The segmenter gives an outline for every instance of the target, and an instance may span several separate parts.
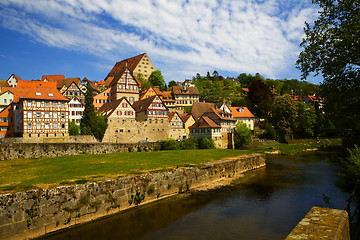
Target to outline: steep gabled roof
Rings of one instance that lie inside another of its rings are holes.
[[[32,99],[47,100],[68,101],[70,101],[65,97],[55,88],[15,88],[7,87],[2,89],[2,93],[8,90],[14,94],[14,97],[13,102],[19,102],[20,99]]]
[[[143,57],[146,53],[144,53],[130,58],[117,62],[109,73],[105,79],[106,80],[110,77],[115,77],[116,74],[121,71],[124,67],[128,67],[132,73],[136,67],[140,62]]]
[[[43,88],[56,89],[57,85],[57,83],[56,82],[52,82],[34,81],[29,81],[20,80],[17,84],[17,88]]]
[[[176,114],[179,118],[179,119],[183,121],[181,117],[179,116],[181,115],[176,112],[172,112],[168,114],[169,121],[171,121]]]
[[[132,105],[136,112],[139,112],[146,111],[151,104],[154,100],[154,99],[159,96],[154,95],[154,96],[147,98],[145,98],[145,99],[134,102],[133,105]]]
[[[14,74],[13,73],[8,79],[8,81],[11,77],[11,76],[15,76],[14,77],[17,81],[22,80],[20,77]]]
[[[105,84],[109,84],[110,85],[105,85],[110,87],[116,84],[121,78],[127,69],[128,69],[130,70],[130,74],[132,77],[137,83],[140,88],[141,84],[133,75],[132,72],[129,68],[125,66],[125,67],[115,74],[115,75],[112,79],[110,83],[107,81],[106,80]]]
[[[194,102],[192,108],[192,115],[193,115],[195,120],[199,119],[205,112],[210,112],[213,105],[212,103]]]
[[[46,80],[50,82],[56,82],[60,79],[64,79],[66,77],[63,75],[43,75],[41,79],[41,81],[45,81]]]
[[[208,117],[207,116],[203,116],[195,122],[192,126],[189,127],[192,128],[221,128],[221,126],[217,124],[212,120]]]
[[[173,86],[172,89],[173,93],[177,95],[181,94],[184,95],[198,95],[200,94],[197,87],[185,87],[177,86]]]
[[[0,88],[5,87],[10,87],[7,81],[8,80],[0,80]]]
[[[108,118],[117,108],[123,101],[126,101],[129,105],[130,106],[135,110],[134,108],[128,100],[124,97],[119,99],[118,99],[114,101],[103,104],[98,111],[98,112],[102,113],[102,115],[106,118]]]
[[[247,107],[230,107],[231,112],[234,118],[254,118],[254,116]]]
[[[184,114],[179,114],[179,115],[183,122],[185,122],[191,117],[193,116],[189,113],[182,113]]]
[[[73,82],[78,86],[79,86],[81,82],[80,78],[62,78],[64,79],[59,79],[57,82],[57,88],[60,89],[65,85],[68,88]]]

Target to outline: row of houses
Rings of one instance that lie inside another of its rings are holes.
[[[97,112],[101,113],[108,121],[108,126],[102,142],[122,142],[157,141],[164,140],[170,137],[176,139],[208,137],[214,139],[217,147],[226,148],[229,144],[232,130],[238,121],[246,122],[249,127],[253,129],[253,115],[245,108],[232,108],[223,103],[199,103],[199,90],[188,80],[181,86],[175,86],[169,91],[160,91],[157,87],[141,88],[141,84],[135,76],[143,75],[146,79],[155,69],[146,53],[116,63],[104,80],[97,82],[92,82],[85,78],[67,78],[63,75],[43,75],[40,81],[25,81],[13,74],[9,79],[0,81],[0,137],[46,138],[51,137],[68,137],[69,120],[79,124],[84,111],[84,100],[87,89],[91,89],[94,97],[94,106]],[[185,107],[192,107],[192,113],[184,113]]]

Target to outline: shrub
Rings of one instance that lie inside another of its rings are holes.
[[[212,139],[205,137],[206,138],[199,139],[199,148],[202,149],[211,149],[215,148],[215,144],[213,139]]]
[[[185,140],[181,141],[179,145],[180,145],[180,149],[186,150],[187,149],[198,149],[198,144],[199,146],[197,139],[191,138],[187,139],[183,139]]]
[[[177,143],[175,139],[170,138],[161,143],[161,150],[174,150],[178,149]]]
[[[69,135],[80,135],[80,126],[79,126],[73,121],[69,121]]]
[[[275,140],[276,138],[276,131],[271,123],[267,123],[267,125],[266,123],[264,129],[266,132],[260,136],[262,137],[260,138],[263,138]]]

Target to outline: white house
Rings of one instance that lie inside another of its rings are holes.
[[[235,118],[238,122],[240,121],[246,123],[247,126],[252,130],[254,130],[254,121],[255,117],[254,116],[249,110],[247,107],[230,107],[231,113],[234,119]]]
[[[74,121],[78,126],[80,123],[80,121],[83,115],[85,106],[84,105],[77,97],[74,97],[70,100],[69,105],[69,121]]]

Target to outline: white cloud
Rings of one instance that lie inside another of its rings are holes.
[[[198,72],[206,71],[221,70],[237,74],[243,72],[254,73],[258,72],[269,77],[285,77],[280,74],[293,67],[300,49],[299,45],[303,32],[304,21],[312,21],[316,16],[317,9],[311,4],[311,0],[291,1],[284,5],[282,0],[265,0],[258,2],[250,0],[237,1],[233,0],[190,0],[186,1],[166,0],[41,0],[34,1],[22,0],[3,0],[0,4],[0,21],[3,26],[30,36],[34,40],[55,47],[80,51],[103,57],[105,61],[118,61],[124,58],[131,57],[133,52],[147,52],[155,65],[163,66],[162,72],[167,78],[179,80],[190,77]]]

